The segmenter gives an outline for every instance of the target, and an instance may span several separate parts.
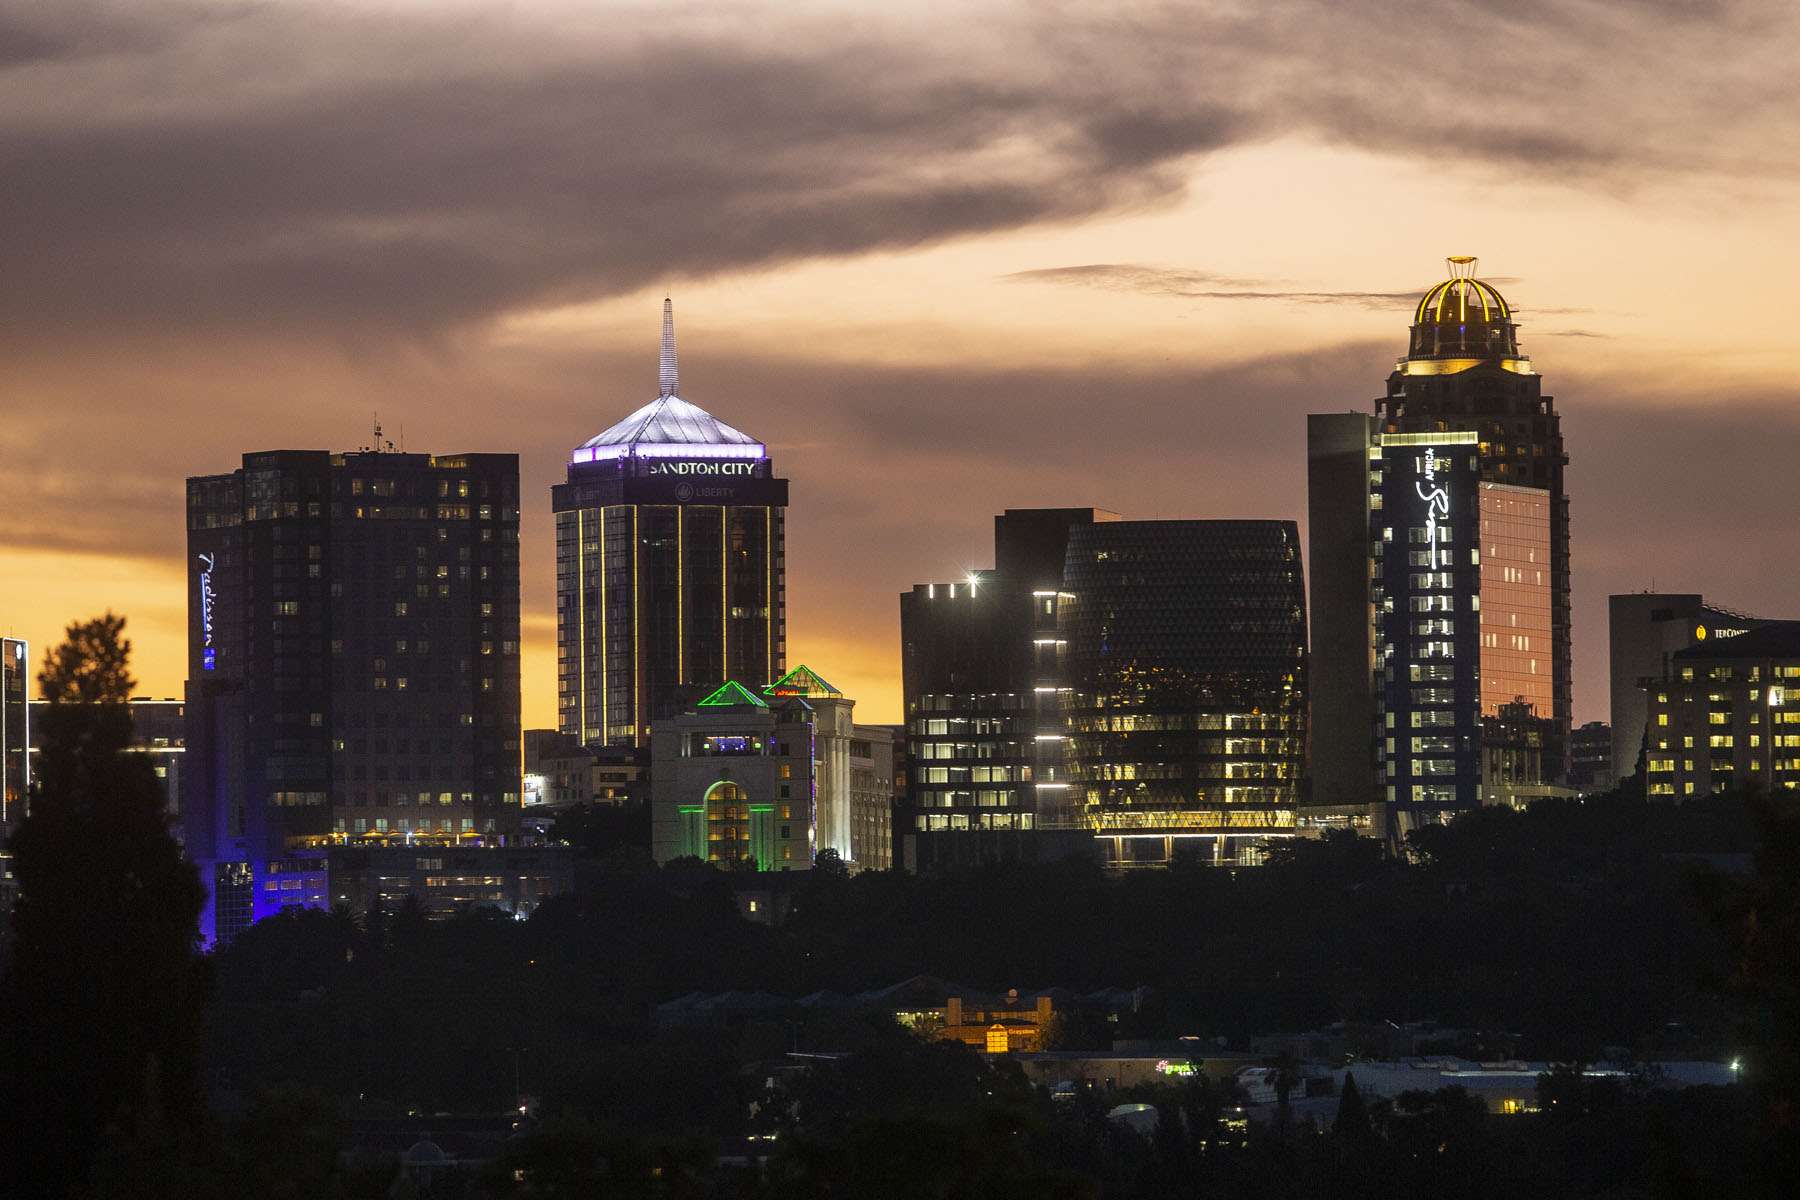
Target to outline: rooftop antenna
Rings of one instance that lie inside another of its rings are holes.
[[[677,361],[671,298],[665,297],[663,317],[662,340],[659,363],[659,398],[677,396],[678,386]]]
[[[372,413],[373,439],[372,445],[362,447],[362,451],[378,453],[394,452],[395,446],[391,440],[384,440],[382,427],[380,423],[378,413]]]

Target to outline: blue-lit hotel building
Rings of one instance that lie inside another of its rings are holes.
[[[775,680],[785,671],[785,516],[789,481],[774,477],[766,445],[679,397],[671,304],[665,300],[658,397],[574,450],[565,482],[552,488],[556,518],[559,730],[586,745],[648,748],[652,721],[675,716],[728,679]]]
[[[332,847],[491,844],[511,830],[520,806],[518,458],[510,454],[425,455],[368,449],[353,453],[287,450],[248,454],[237,471],[187,480],[189,670],[181,812],[185,848],[214,894],[202,930],[225,941],[260,917],[288,906],[327,904],[326,852]]]

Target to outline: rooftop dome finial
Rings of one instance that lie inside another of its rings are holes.
[[[1454,279],[1473,279],[1478,265],[1478,258],[1471,256],[1453,256],[1446,259],[1446,263],[1449,274]]]
[[[664,303],[662,337],[659,365],[659,397],[677,396],[678,382],[677,362],[671,299],[666,297]]]

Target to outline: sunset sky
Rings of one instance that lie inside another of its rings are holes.
[[[180,696],[184,667],[184,477],[235,469],[246,450],[363,446],[374,416],[412,452],[515,451],[522,457],[526,726],[555,723],[551,490],[575,446],[655,396],[662,296],[674,297],[684,397],[765,441],[788,479],[789,653],[857,699],[860,720],[899,720],[898,592],[991,564],[991,516],[1007,507],[1100,505],[1136,518],[1305,517],[1304,414],[1370,408],[1405,344],[1411,303],[1465,253],[1519,310],[1522,341],[1563,416],[1573,523],[1576,720],[1606,719],[1606,595],[1637,590],[1692,591],[1761,616],[1800,616],[1800,470],[1800,5],[1770,3],[1336,0],[1146,3],[982,2],[460,3],[450,0],[0,0],[0,512],[0,630],[45,648],[68,622],[111,609],[128,614],[143,693]]]

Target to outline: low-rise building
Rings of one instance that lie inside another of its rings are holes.
[[[184,701],[171,698],[133,697],[128,703],[131,731],[130,752],[145,755],[165,795],[165,810],[174,825],[172,832],[179,838],[183,832],[180,822],[180,812],[182,767],[186,754],[186,726]],[[42,716],[49,702],[33,699],[30,704],[30,750],[34,756],[40,748],[40,732],[43,726]]]
[[[630,747],[582,745],[574,736],[547,729],[525,730],[523,737],[524,806],[556,811],[589,802],[621,806],[647,801],[648,763],[645,753]]]
[[[218,940],[225,943],[256,921],[293,908],[330,909],[341,905],[358,914],[396,913],[411,900],[429,917],[442,918],[481,908],[495,908],[522,920],[548,897],[573,891],[573,856],[567,848],[552,846],[454,846],[420,841],[416,844],[356,845],[301,851],[267,862],[256,873],[244,864],[218,878],[216,901],[222,924]]]
[[[892,866],[892,736],[885,726],[858,726],[850,719],[854,703],[803,665],[759,691],[730,680],[697,704],[692,712],[654,723],[652,741],[652,854],[660,864],[689,856],[726,867],[775,870],[807,870],[821,852],[832,851],[852,872]]]
[[[1773,621],[1725,637],[1705,636],[1669,656],[1662,674],[1641,680],[1647,699],[1645,781],[1648,796],[1680,801],[1752,783],[1767,791],[1800,786],[1800,621]]]

